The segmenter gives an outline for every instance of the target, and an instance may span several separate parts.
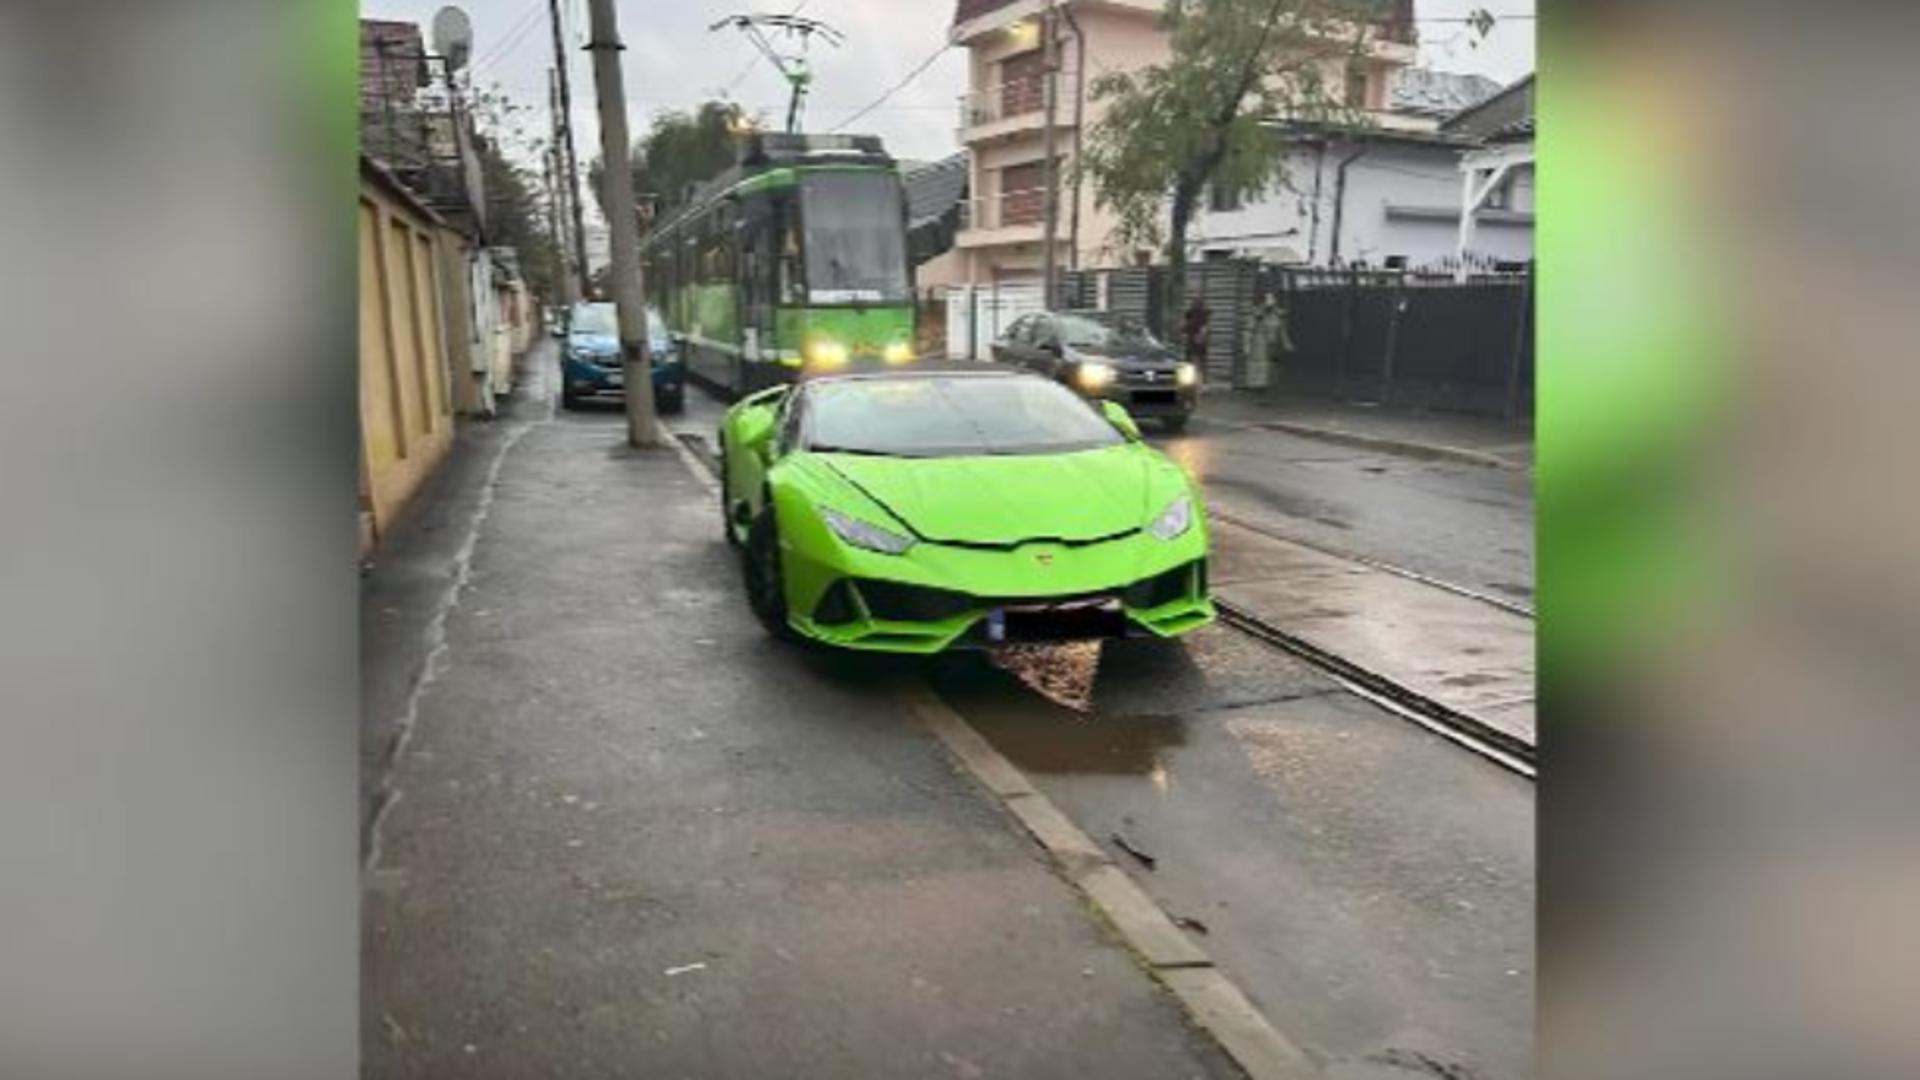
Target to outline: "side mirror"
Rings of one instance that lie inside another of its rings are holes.
[[[1110,400],[1103,400],[1100,404],[1103,413],[1108,422],[1131,441],[1140,442],[1142,437],[1136,422],[1122,405]]]
[[[1046,341],[1039,344],[1040,350],[1057,357],[1062,355],[1062,348],[1059,342],[1055,341]]]
[[[776,413],[771,407],[756,405],[744,410],[736,421],[736,433],[744,450],[756,454],[762,454],[771,441],[777,426]]]

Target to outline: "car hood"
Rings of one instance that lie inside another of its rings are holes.
[[[1008,545],[1037,540],[1083,542],[1115,537],[1141,528],[1161,508],[1151,505],[1157,464],[1152,455],[1133,444],[1048,455],[899,458],[838,454],[819,454],[817,458],[927,541],[963,544]]]
[[[612,335],[574,334],[569,337],[568,343],[570,350],[595,355],[614,355],[620,353],[619,337]]]

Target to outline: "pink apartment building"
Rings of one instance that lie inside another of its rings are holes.
[[[955,244],[956,278],[977,284],[1038,280],[1043,263],[1046,66],[1041,23],[1050,0],[957,0],[950,40],[970,51],[969,88],[959,104],[959,140],[968,152],[971,196]],[[1082,134],[1098,121],[1102,109],[1089,87],[1102,72],[1132,70],[1168,59],[1170,37],[1158,22],[1165,0],[1053,0],[1060,26],[1060,54],[1054,129],[1060,191],[1055,239],[1060,268],[1130,265],[1158,257],[1154,251],[1120,249],[1112,239],[1114,218],[1097,207],[1090,184],[1076,191],[1069,168]],[[1384,111],[1392,78],[1415,59],[1411,0],[1398,0],[1395,18],[1372,45],[1364,62],[1342,76],[1350,103]]]

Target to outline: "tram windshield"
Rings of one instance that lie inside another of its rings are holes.
[[[808,176],[802,183],[802,218],[805,230],[807,281],[812,304],[895,303],[910,300],[906,258],[900,182],[894,173],[877,171],[822,172]]]

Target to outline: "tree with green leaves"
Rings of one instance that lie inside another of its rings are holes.
[[[558,303],[561,266],[556,231],[547,211],[541,178],[519,161],[530,158],[536,161],[547,145],[544,140],[528,134],[523,118],[533,114],[529,107],[516,102],[495,84],[476,91],[469,104],[478,135],[474,146],[480,166],[488,244],[513,248],[519,253],[519,266],[529,291],[543,304]]]
[[[690,111],[668,111],[654,116],[649,133],[634,145],[631,157],[636,194],[652,198],[656,214],[665,215],[685,202],[689,189],[718,175],[734,164],[741,134],[757,125],[757,118],[749,118],[737,104],[711,100]],[[590,167],[590,185],[605,212],[602,190],[603,163],[597,160]]]
[[[1272,124],[1279,120],[1365,126],[1365,110],[1346,103],[1346,74],[1390,28],[1390,22],[1405,5],[1388,0],[1169,0],[1162,18],[1171,38],[1171,58],[1137,71],[1104,73],[1091,84],[1092,95],[1107,108],[1090,133],[1077,167],[1094,183],[1097,204],[1118,216],[1117,239],[1128,244],[1163,245],[1172,273],[1168,310],[1176,313],[1183,307],[1188,229],[1209,187],[1234,197],[1250,195],[1283,178],[1279,138]]]

